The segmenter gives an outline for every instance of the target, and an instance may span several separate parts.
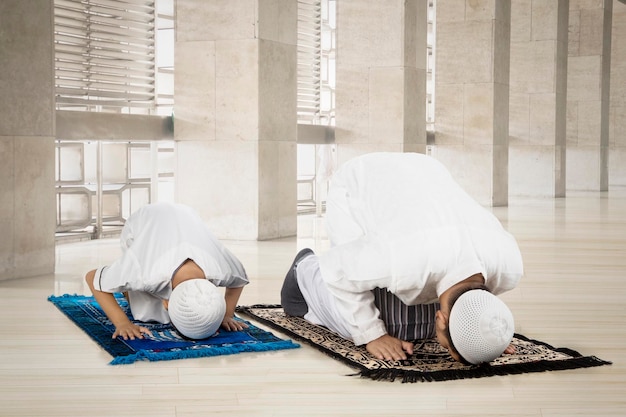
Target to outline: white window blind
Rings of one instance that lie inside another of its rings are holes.
[[[298,15],[297,30],[298,34],[297,49],[297,65],[298,71],[297,75],[298,123],[314,124],[320,117],[321,65],[321,32],[322,28],[321,15],[321,0],[298,0]]]
[[[118,110],[122,108],[154,108],[155,101],[155,2],[148,0],[54,0],[55,40],[55,76],[57,109],[107,110]]]

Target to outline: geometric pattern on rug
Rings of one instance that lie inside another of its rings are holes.
[[[288,340],[284,340],[239,318],[250,327],[241,331],[220,331],[211,337],[201,340],[192,340],[182,337],[171,324],[145,323],[133,320],[127,301],[120,293],[115,295],[117,301],[130,320],[139,325],[147,327],[153,334],[145,335],[143,339],[125,340],[120,337],[112,339],[115,327],[92,296],[67,295],[51,296],[47,299],[51,302],[113,357],[111,365],[129,364],[139,360],[156,361],[203,357],[234,354],[245,352],[255,352],[299,348],[298,344]]]
[[[554,348],[546,343],[530,339],[517,333],[512,342],[516,348],[516,354],[501,356],[490,363],[478,365],[465,365],[454,360],[442,346],[434,339],[414,341],[414,352],[407,360],[393,361],[380,360],[374,357],[362,346],[356,346],[350,341],[345,339],[324,327],[312,324],[302,318],[287,316],[280,305],[255,305],[251,306],[238,307],[238,312],[312,346],[358,371],[355,375],[376,380],[411,382],[439,381],[558,370],[584,368],[612,364],[593,356],[583,356],[577,352],[566,348]]]

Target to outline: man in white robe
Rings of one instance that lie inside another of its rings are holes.
[[[300,253],[286,278],[283,290],[283,305],[288,315],[294,288],[300,290],[303,301],[293,312],[314,323],[323,325],[360,345],[366,344],[369,352],[382,359],[403,359],[412,352],[412,344],[388,334],[387,327],[375,302],[376,290],[385,289],[407,306],[426,305],[440,301],[441,307],[436,313],[435,328],[438,339],[458,361],[466,359],[458,352],[449,334],[450,313],[455,300],[466,291],[480,289],[499,294],[515,287],[523,273],[522,258],[514,237],[505,230],[495,216],[471,198],[454,180],[442,164],[428,156],[412,153],[371,153],[354,159],[343,165],[333,177],[328,195],[326,219],[332,249],[318,256],[309,252]],[[502,351],[511,352],[513,348],[507,344]],[[511,322],[506,331],[512,335]]]

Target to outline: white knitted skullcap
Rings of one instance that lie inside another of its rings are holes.
[[[205,279],[189,279],[177,285],[172,292],[169,300],[168,311],[172,323],[180,333],[189,338],[194,339],[204,339],[214,334],[218,329],[224,317],[226,309],[225,301],[223,296],[214,284]]]
[[[449,325],[450,335],[455,348],[466,361],[472,364],[477,364],[491,361],[499,357],[509,345],[514,333],[514,323],[513,316],[507,305],[497,297],[486,290],[470,290],[460,296],[454,304],[450,312]]]

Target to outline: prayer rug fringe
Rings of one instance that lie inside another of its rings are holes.
[[[150,351],[141,350],[131,355],[117,357],[109,363],[111,365],[130,364],[140,360],[157,361],[197,358],[236,354],[246,352],[262,352],[278,350],[299,348],[299,345],[287,340],[284,341],[260,344],[236,344],[229,347],[212,347],[203,349],[174,352],[160,352],[156,354]]]
[[[403,383],[430,382],[477,378],[496,376],[513,375],[525,373],[532,373],[594,367],[613,364],[611,362],[605,361],[593,356],[585,357],[581,356],[565,361],[549,361],[545,360],[520,364],[511,364],[504,366],[493,366],[489,364],[477,365],[469,369],[459,370],[451,370],[427,372],[392,369],[380,369],[372,370],[366,369],[351,375],[378,381],[391,381],[399,380]],[[522,337],[520,334],[515,337]]]

